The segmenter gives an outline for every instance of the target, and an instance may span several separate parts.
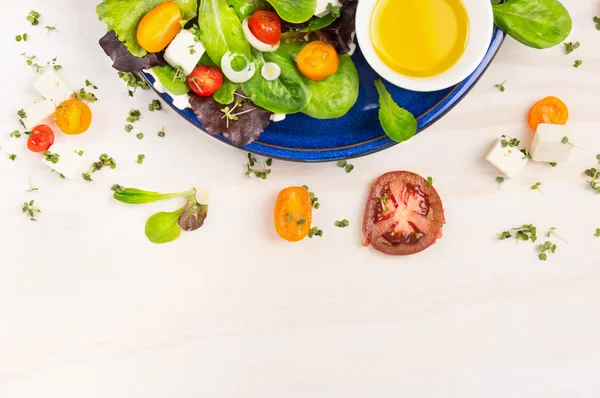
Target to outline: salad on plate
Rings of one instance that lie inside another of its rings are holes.
[[[286,115],[301,112],[317,119],[342,118],[355,104],[359,95],[359,76],[351,56],[356,47],[354,40],[354,24],[357,0],[334,1],[300,0],[292,2],[279,0],[173,0],[105,0],[97,6],[98,17],[107,24],[109,32],[99,42],[114,62],[114,67],[122,72],[138,73],[142,71],[153,77],[155,89],[170,94],[175,106],[181,109],[191,108],[209,134],[222,134],[236,146],[245,146],[257,139],[270,122],[282,121]],[[408,123],[408,128],[416,130],[416,123]]]

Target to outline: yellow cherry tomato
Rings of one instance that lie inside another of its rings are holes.
[[[276,201],[274,208],[274,220],[275,228],[279,236],[284,239],[291,242],[296,242],[305,238],[310,231],[312,220],[312,204],[309,192],[302,187],[288,187],[280,192]]]
[[[138,42],[142,48],[151,53],[163,51],[179,32],[182,28],[181,24],[182,18],[180,8],[174,2],[169,1],[154,8],[144,16],[138,27],[137,34],[137,38]]]
[[[63,133],[72,135],[81,134],[88,130],[91,124],[92,118],[92,114],[88,105],[77,99],[70,99],[62,103],[56,108],[55,117],[56,124]]]
[[[323,80],[337,72],[339,65],[339,57],[334,47],[321,41],[315,41],[306,45],[298,55],[297,58],[297,66],[302,74],[309,79],[317,81]]]

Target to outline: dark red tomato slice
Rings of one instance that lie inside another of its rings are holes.
[[[437,192],[425,179],[418,175],[407,171],[397,171],[384,174],[378,179],[373,186],[367,203],[363,221],[363,230],[366,246],[370,245],[379,251],[391,255],[410,255],[423,251],[433,244],[442,237],[442,228],[445,223],[444,209],[440,198]]]
[[[253,14],[248,23],[249,28],[252,33],[257,39],[266,44],[275,45],[280,42],[281,34],[281,21],[278,15],[272,11],[259,10]]]
[[[198,66],[188,77],[188,84],[193,91],[200,96],[209,96],[216,92],[223,84],[223,76],[219,69],[213,66]]]
[[[54,143],[55,136],[51,128],[46,125],[39,125],[32,130],[32,134],[28,138],[27,145],[28,149],[34,152],[43,152],[49,149]]]

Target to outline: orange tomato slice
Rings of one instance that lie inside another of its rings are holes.
[[[138,27],[137,34],[137,38],[138,42],[142,48],[151,53],[156,53],[164,50],[179,32],[182,28],[181,24],[182,18],[181,12],[179,6],[173,2],[169,1],[154,8],[144,16]]]
[[[92,119],[92,114],[88,105],[77,99],[73,99],[62,102],[56,109],[55,116],[56,124],[63,133],[72,135],[84,133],[90,127]]]
[[[301,187],[288,187],[280,192],[277,198],[274,209],[274,220],[275,228],[279,236],[287,241],[294,242],[300,241],[306,237],[311,227],[312,219],[312,202],[308,191]]]
[[[309,79],[316,81],[324,80],[326,78],[336,73],[339,67],[339,57],[334,47],[321,41],[315,41],[306,45],[299,53],[296,60],[298,68],[303,75]]]
[[[529,124],[533,131],[537,130],[538,125],[542,123],[557,124],[563,125],[567,122],[569,114],[567,106],[557,97],[550,96],[541,100],[533,106],[529,114],[528,120]]]

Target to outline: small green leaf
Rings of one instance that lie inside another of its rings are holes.
[[[154,243],[161,244],[171,242],[180,237],[182,228],[178,225],[178,221],[183,209],[179,209],[173,212],[160,212],[150,217],[147,222],[145,228],[145,234],[150,241]]]
[[[414,136],[417,130],[417,122],[414,116],[409,112],[396,104],[380,79],[376,79],[374,84],[379,94],[379,100],[380,104],[379,117],[381,125],[389,138],[397,142],[403,142],[408,140]]]

